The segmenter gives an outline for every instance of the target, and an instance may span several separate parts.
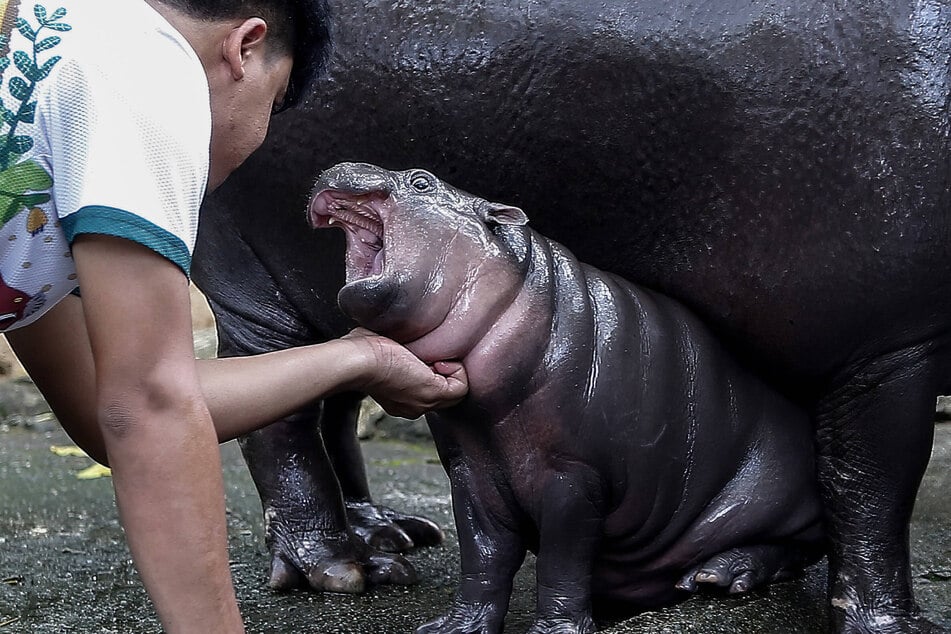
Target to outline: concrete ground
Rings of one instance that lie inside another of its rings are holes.
[[[117,517],[110,478],[81,479],[76,476],[93,463],[85,456],[59,456],[49,448],[70,444],[28,380],[0,380],[0,634],[121,633],[160,632],[156,617],[131,561]],[[449,484],[427,435],[406,433],[407,421],[384,420],[375,438],[362,442],[375,500],[401,510],[430,516],[446,529],[447,541],[443,546],[417,551],[408,556],[419,572],[420,584],[410,587],[379,587],[362,596],[302,593],[277,594],[267,588],[267,560],[259,500],[235,442],[222,445],[233,574],[243,615],[250,633],[402,634],[442,612],[449,605],[457,582],[458,548],[450,511]],[[808,634],[826,631],[825,602],[826,567],[822,562],[809,569],[804,577],[743,598],[700,596],[676,606],[624,620],[598,623],[605,633]],[[951,628],[951,504],[946,493],[951,485],[951,424],[938,424],[932,461],[918,498],[912,529],[913,575],[918,598],[931,619]],[[518,576],[505,632],[525,632],[531,623],[534,608],[533,563],[530,557]],[[213,354],[214,332],[204,329],[195,340],[199,357]]]
[[[70,444],[51,418],[34,418],[31,424],[0,428],[0,633],[118,633],[159,632],[158,623],[132,563],[118,522],[109,477],[81,481],[75,475],[92,463],[87,457],[55,455],[49,447]],[[448,482],[431,445],[425,439],[409,442],[378,437],[363,444],[376,500],[388,505],[432,517],[447,529],[447,544],[410,554],[422,580],[414,587],[380,587],[363,596],[303,593],[277,594],[266,588],[267,563],[258,498],[235,443],[222,445],[233,571],[248,632],[393,633],[411,632],[416,625],[440,613],[449,603],[456,583],[458,549],[450,515]],[[748,633],[805,634],[824,631],[825,564],[812,567],[803,579],[773,586],[767,592],[741,598],[699,597],[670,608],[618,622],[601,623],[601,631],[612,633]],[[946,493],[951,482],[951,425],[939,425],[933,459],[918,500],[912,534],[913,574],[919,598],[932,619],[951,627],[951,508]],[[531,560],[519,574],[506,632],[525,632],[534,608]]]

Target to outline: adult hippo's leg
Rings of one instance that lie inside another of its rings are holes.
[[[242,451],[261,499],[265,520],[265,540],[271,556],[269,583],[275,590],[309,586],[314,589],[341,592],[363,592],[369,583],[414,583],[417,577],[411,566],[401,555],[384,553],[368,545],[349,524],[334,465],[325,448],[320,425],[325,416],[319,403],[239,439]],[[236,320],[211,301],[219,326],[219,355],[234,356],[268,351],[261,348],[238,345],[236,333],[247,333],[247,329],[236,326]],[[328,408],[338,414],[348,405],[353,410],[357,401],[350,395],[323,401],[343,400],[344,404],[334,404]],[[381,525],[373,528],[378,531],[389,527]]]
[[[437,524],[426,518],[404,514],[373,502],[369,490],[362,453],[356,431],[360,400],[353,400],[356,395],[325,400],[321,429],[325,444],[342,491],[348,519],[354,531],[370,545],[383,551],[392,552],[404,552],[414,547],[434,546],[443,542],[445,536]]]
[[[833,620],[840,634],[914,634],[947,632],[922,618],[912,593],[909,560],[909,523],[920,481],[928,462],[933,440],[934,403],[940,388],[946,388],[949,368],[944,354],[931,344],[907,348],[854,367],[837,389],[821,402],[817,417],[818,472],[827,515],[830,544],[830,592]]]
[[[241,440],[241,447],[265,510],[267,543],[271,556],[271,585],[279,589],[308,584],[316,589],[361,590],[367,581],[404,583],[413,579],[412,567],[401,557],[382,553],[366,545],[365,541],[385,541],[377,536],[400,532],[393,521],[405,519],[391,510],[374,507],[367,494],[360,499],[386,518],[364,523],[359,515],[350,514],[357,526],[350,524],[339,481],[356,490],[367,491],[366,475],[359,450],[329,457],[320,428],[330,432],[326,439],[332,453],[346,444],[346,433],[356,445],[354,425],[358,400],[349,394],[316,406],[262,429]],[[240,356],[313,343],[347,332],[347,323],[339,313],[324,320],[308,319],[287,295],[278,280],[286,281],[288,269],[265,263],[245,241],[242,234],[226,214],[207,217],[193,264],[193,279],[206,296],[216,318],[220,356]],[[418,539],[417,546],[428,542]]]

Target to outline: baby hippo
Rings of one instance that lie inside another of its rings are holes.
[[[418,632],[501,632],[515,575],[529,549],[537,554],[537,614],[531,632],[593,632],[592,603],[647,609],[682,599],[704,583],[738,593],[797,573],[820,556],[824,537],[807,415],[742,368],[693,314],[671,299],[577,261],[564,247],[531,230],[522,209],[486,201],[450,186],[423,170],[392,172],[372,165],[345,163],[320,174],[308,212],[312,227],[342,227],[347,233],[347,282],[338,295],[339,307],[361,325],[399,341],[428,363],[461,358],[468,372],[471,392],[461,404],[427,417],[439,454],[451,482],[453,508],[461,550],[461,584],[448,613],[419,628]]]

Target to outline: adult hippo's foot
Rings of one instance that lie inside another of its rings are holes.
[[[353,531],[369,545],[382,551],[397,553],[405,552],[415,547],[425,547],[439,545],[444,541],[444,533],[437,524],[424,517],[404,514],[385,506],[373,504],[369,502],[346,501],[348,519]]]
[[[949,634],[949,630],[933,623],[920,616],[911,616],[903,615],[891,618],[886,616],[877,615],[871,625],[857,622],[852,622],[845,624],[835,631],[842,634]]]
[[[354,534],[346,532],[332,535],[322,534],[315,540],[315,531],[307,530],[297,533],[289,533],[279,528],[275,529],[269,524],[266,541],[272,557],[269,584],[273,588],[279,590],[289,590],[302,587],[323,591],[350,593],[361,593],[370,585],[387,583],[407,585],[417,582],[417,576],[411,564],[398,554],[385,553],[370,546]]]
[[[866,607],[857,610],[855,603],[850,604],[837,598],[832,599],[832,612],[835,634],[951,634],[951,630],[931,622],[920,614],[917,605],[892,605],[888,606],[878,605],[873,608]],[[837,586],[833,585],[833,591]]]
[[[563,619],[544,619],[536,620],[528,631],[528,634],[591,634],[595,632],[596,628],[592,619],[588,616],[577,621]]]
[[[403,519],[408,526],[416,519],[373,504],[366,489],[361,456],[345,454],[332,457],[327,453],[330,446],[347,445],[334,433],[331,423],[321,428],[325,433],[319,433],[314,422],[328,423],[327,413],[334,414],[337,405],[326,403],[322,411],[303,411],[241,439],[241,446],[259,492],[265,512],[265,539],[271,558],[269,585],[276,589],[308,588],[319,591],[358,593],[378,584],[412,584],[418,579],[410,563],[399,554],[384,552],[370,543],[405,550],[415,544],[414,534],[420,533],[419,542],[425,542],[425,531],[408,532],[397,523]],[[361,493],[358,503],[340,494],[344,483]],[[289,455],[287,460],[274,460],[275,455]],[[350,460],[361,460],[361,465],[351,465]],[[342,426],[349,429],[349,417]]]
[[[840,385],[823,400],[817,413],[818,474],[827,516],[829,540],[831,614],[836,634],[928,634],[948,632],[923,618],[913,596],[909,560],[909,524],[920,480],[931,455],[935,394],[947,386],[949,368],[940,345],[949,346],[947,338],[939,345],[933,340],[856,364],[845,373]]]
[[[696,592],[703,586],[714,586],[727,589],[730,594],[744,593],[773,582],[789,579],[799,575],[806,566],[818,560],[819,554],[816,549],[801,548],[787,544],[760,545],[737,548],[718,554],[690,571],[677,583],[676,588],[690,592]]]
[[[401,553],[416,547],[425,547],[439,545],[444,541],[444,534],[438,525],[426,518],[400,512],[372,501],[365,469],[365,463],[356,432],[360,395],[350,394],[333,397],[324,401],[321,429],[323,439],[344,499],[347,519],[354,532],[372,547],[388,552]]]
[[[921,617],[902,618],[902,620],[885,625],[881,624],[875,625],[872,630],[864,626],[848,627],[843,630],[839,630],[844,634],[948,634],[948,629],[935,624]]]

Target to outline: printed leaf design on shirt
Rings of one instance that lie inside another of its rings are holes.
[[[7,169],[33,147],[33,139],[29,136],[16,133],[19,123],[31,123],[35,120],[36,102],[31,100],[37,84],[48,76],[61,57],[53,55],[42,61],[39,56],[60,44],[62,38],[56,34],[42,37],[44,30],[59,32],[69,32],[73,27],[60,21],[68,13],[61,7],[49,13],[44,5],[36,4],[34,8],[34,16],[38,25],[34,28],[27,19],[21,16],[16,19],[15,26],[20,34],[32,43],[32,52],[14,51],[12,55],[13,66],[23,76],[12,76],[8,82],[8,90],[11,97],[20,103],[15,108],[0,99],[0,122],[8,128],[0,140],[0,170]],[[0,73],[10,69],[10,56],[5,56],[0,63]],[[0,214],[5,212],[0,207]]]
[[[61,38],[58,36],[51,36],[44,39],[37,43],[35,48],[36,52],[41,52],[47,50],[56,46],[61,42]]]
[[[24,161],[0,172],[0,226],[4,225],[14,216],[25,209],[29,209],[49,201],[50,197],[48,191],[52,186],[52,179],[42,166],[32,161]]]
[[[22,17],[19,17],[16,22],[16,28],[23,36],[29,40],[34,41],[36,37],[36,32],[30,25],[26,19]]]
[[[67,13],[63,7],[49,13],[44,6],[36,4],[33,13],[38,25],[34,28],[23,16],[17,18],[13,26],[32,43],[32,52],[16,51],[12,52],[12,65],[22,76],[15,75],[9,78],[7,87],[10,95],[19,105],[6,104],[0,99],[0,136],[0,227],[24,210],[36,210],[37,206],[49,202],[52,177],[35,161],[19,161],[20,157],[32,149],[34,142],[30,135],[16,133],[19,123],[33,124],[36,113],[36,101],[32,99],[37,83],[46,78],[61,57],[55,55],[41,61],[40,55],[58,46],[62,38],[56,34],[41,38],[44,30],[63,32],[71,30],[71,26],[60,21]],[[11,69],[11,55],[0,58],[0,86],[5,72]]]

